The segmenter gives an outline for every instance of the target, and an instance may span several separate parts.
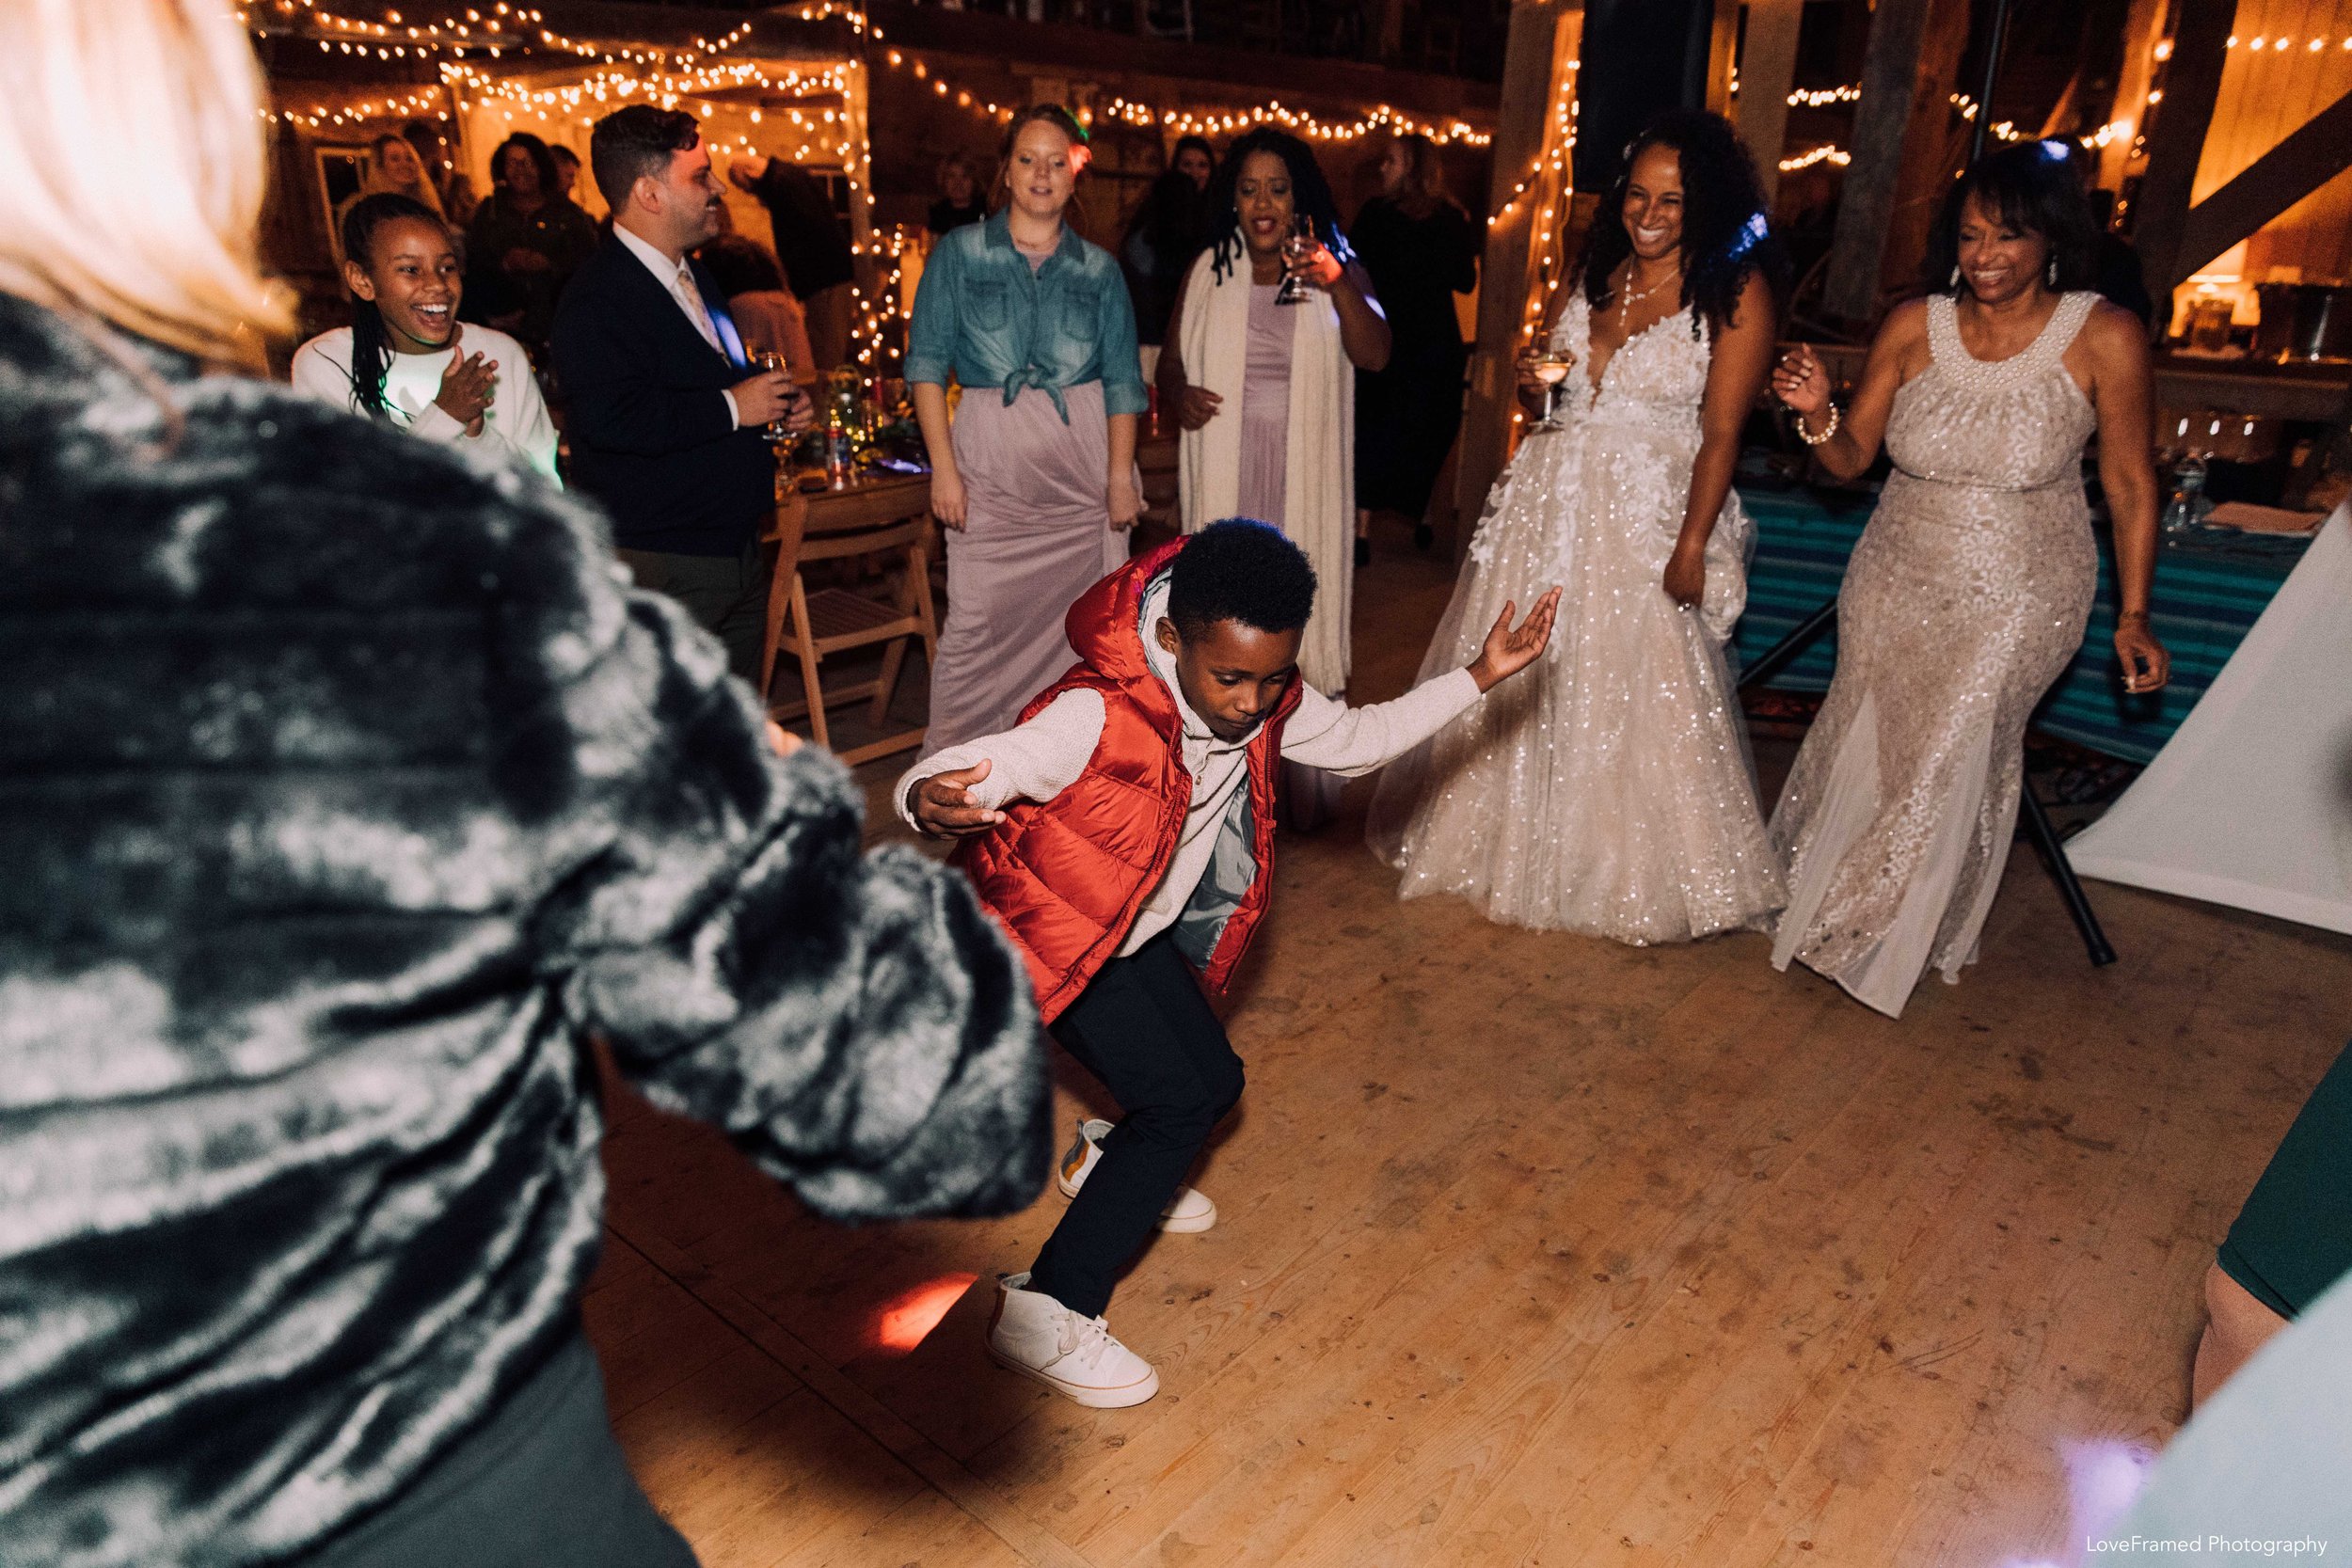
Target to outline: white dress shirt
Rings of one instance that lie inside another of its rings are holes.
[[[1179,919],[1209,867],[1231,800],[1247,781],[1247,750],[1256,732],[1234,742],[1217,738],[1184,700],[1172,656],[1149,632],[1164,615],[1168,585],[1164,574],[1147,593],[1140,623],[1148,661],[1174,698],[1183,721],[1182,753],[1194,785],[1177,847],[1163,878],[1147,897],[1120,953],[1128,957]],[[894,795],[900,817],[918,831],[910,801],[913,785],[936,774],[991,762],[990,775],[969,788],[978,804],[995,810],[1015,800],[1047,801],[1082,776],[1099,743],[1105,721],[1104,699],[1094,689],[1067,690],[1035,717],[1012,730],[943,750],[922,759],[900,779]],[[1391,703],[1352,708],[1303,685],[1298,705],[1284,724],[1282,759],[1352,778],[1373,771],[1433,735],[1480,700],[1476,679],[1465,669],[1434,678]]]
[[[612,227],[613,236],[649,270],[706,341],[723,355],[725,350],[715,323],[693,280],[689,262],[682,257],[675,261],[616,221]],[[723,390],[733,426],[739,429],[742,421],[731,390]]]

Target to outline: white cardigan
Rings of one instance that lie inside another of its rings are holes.
[[[1308,684],[1327,694],[1345,690],[1349,674],[1355,507],[1353,471],[1355,372],[1341,341],[1338,310],[1327,293],[1317,290],[1296,307],[1289,391],[1283,531],[1307,554],[1319,589],[1298,662]],[[1238,503],[1243,401],[1248,356],[1250,272],[1246,252],[1239,255],[1222,281],[1214,273],[1214,247],[1196,260],[1187,281],[1177,338],[1186,379],[1219,395],[1224,406],[1201,430],[1184,432],[1180,441],[1181,528],[1189,534],[1234,514]]]

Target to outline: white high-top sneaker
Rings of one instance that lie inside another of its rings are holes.
[[[1082,1120],[1075,1140],[1057,1166],[1057,1186],[1065,1197],[1074,1197],[1101,1158],[1100,1142],[1112,1131],[1112,1124],[1104,1119]],[[1181,1187],[1157,1222],[1160,1230],[1180,1233],[1200,1233],[1214,1227],[1218,1214],[1213,1200],[1188,1185]]]
[[[1049,1295],[1027,1290],[1029,1273],[999,1276],[999,1293],[987,1333],[990,1355],[1001,1366],[1041,1383],[1088,1408],[1117,1409],[1145,1402],[1159,1391],[1156,1370],[1109,1333],[1102,1318],[1083,1318]]]

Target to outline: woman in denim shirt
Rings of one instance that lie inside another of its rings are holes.
[[[1076,661],[1061,627],[1068,605],[1128,555],[1126,533],[1142,509],[1135,455],[1137,419],[1147,408],[1131,304],[1116,261],[1066,228],[1063,216],[1087,157],[1086,136],[1065,109],[1041,104],[1013,119],[1003,151],[1009,205],[986,221],[942,236],[928,261],[911,321],[907,372],[932,467],[931,511],[954,534],[947,550],[948,610],[933,670],[927,752],[1012,727],[1024,704]],[[945,388],[951,373],[964,389],[951,431]]]

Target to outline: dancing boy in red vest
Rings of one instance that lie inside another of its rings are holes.
[[[1182,1181],[1212,1130],[1242,1094],[1244,1071],[1201,989],[1221,990],[1245,952],[1270,895],[1278,759],[1352,776],[1371,771],[1430,736],[1545,650],[1559,591],[1549,592],[1516,631],[1507,606],[1473,664],[1385,705],[1350,709],[1299,682],[1295,662],[1316,585],[1304,554],[1272,527],[1231,519],[1134,562],[1095,585],[1071,608],[1065,625],[1081,662],[1028,706],[1016,729],[941,752],[916,764],[897,791],[901,815],[922,832],[963,838],[962,865],[1025,958],[1054,1037],[1112,1092],[1127,1115],[1117,1126],[1087,1121],[1059,1174],[1071,1205],[1029,1271],[1003,1277],[988,1339],[995,1360],[1089,1407],[1117,1408],[1148,1401],[1159,1387],[1154,1369],[1110,1335],[1103,1320],[1116,1275],[1153,1230],[1203,1231],[1216,1222],[1215,1205]]]

